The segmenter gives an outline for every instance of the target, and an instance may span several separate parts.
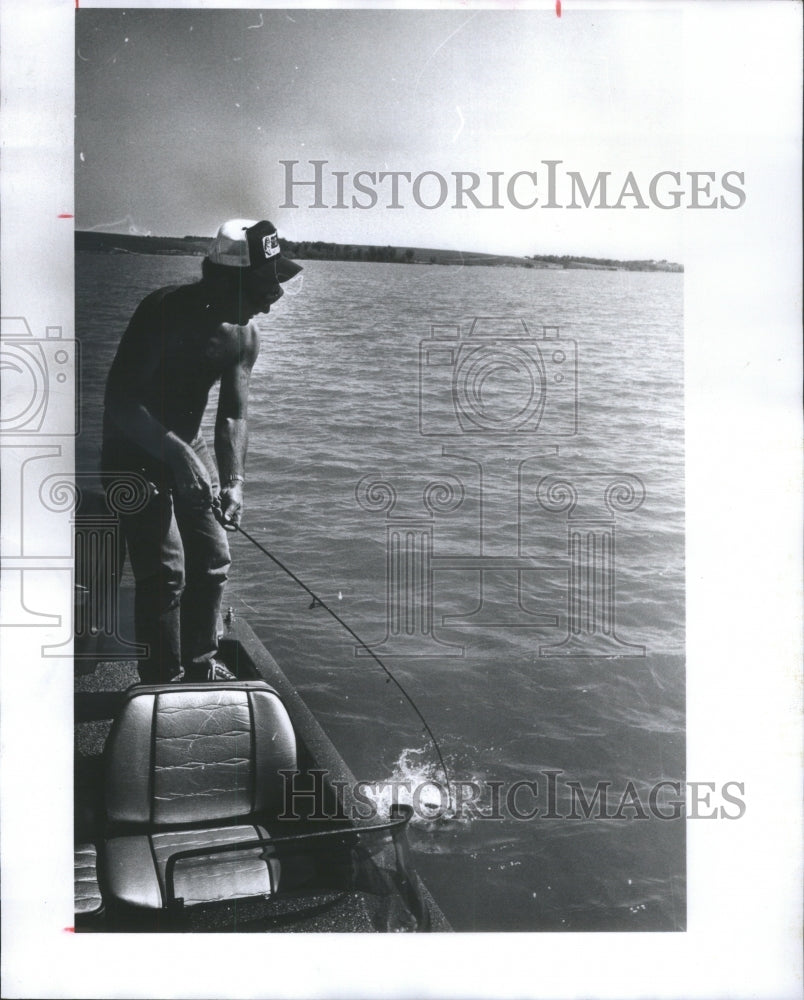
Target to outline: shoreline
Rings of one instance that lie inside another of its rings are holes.
[[[378,262],[399,264],[516,267],[528,269],[631,271],[683,273],[683,265],[665,260],[621,260],[574,255],[537,254],[530,256],[505,255],[426,248],[333,243],[320,241],[293,241],[279,238],[283,253],[293,260],[334,260],[357,263]],[[75,230],[75,251],[102,253],[126,253],[138,255],[205,256],[211,238],[191,236],[179,237],[147,236]]]

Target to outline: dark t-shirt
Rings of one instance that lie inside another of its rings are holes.
[[[102,466],[105,470],[142,469],[152,478],[162,482],[169,477],[167,466],[137,445],[109,415],[109,400],[124,398],[135,403],[141,403],[159,423],[189,443],[197,438],[210,389],[222,372],[219,362],[210,350],[216,324],[208,305],[208,295],[201,284],[163,288],[148,295],[137,308],[122,338],[107,380],[104,417]]]

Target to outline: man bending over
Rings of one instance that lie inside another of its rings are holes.
[[[148,295],[137,308],[121,341],[106,384],[102,460],[106,488],[114,482],[114,473],[137,472],[155,486],[144,509],[120,517],[135,581],[135,635],[148,651],[139,664],[140,678],[147,683],[230,679],[233,675],[217,661],[218,621],[230,560],[227,532],[236,530],[242,512],[247,442],[247,406],[250,374],[259,350],[259,333],[251,318],[268,311],[283,293],[280,284],[301,271],[300,266],[281,256],[276,229],[270,222],[235,219],[222,225],[202,265],[202,279],[194,284],[163,288]],[[220,379],[213,460],[199,431],[211,388]]]

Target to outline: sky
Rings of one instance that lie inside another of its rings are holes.
[[[400,209],[387,208],[386,185],[376,207],[335,209],[333,170],[346,172],[346,203],[357,171],[435,171],[449,179],[454,170],[481,174],[480,201],[490,201],[488,172],[534,171],[542,178],[545,159],[555,159],[592,181],[599,170],[623,179],[629,170],[644,184],[659,170],[715,169],[714,165],[682,163],[681,17],[676,10],[574,11],[558,18],[551,10],[79,10],[76,19],[76,227],[170,235],[210,235],[229,217],[270,218],[286,238],[435,247],[518,254],[557,253],[680,259],[682,212],[518,209],[452,209],[453,195],[438,209],[419,208],[403,180]],[[326,208],[311,208],[312,191],[298,188],[297,208],[285,207],[285,160],[298,160],[296,178],[312,178],[311,159],[325,160],[331,195]],[[422,202],[434,198],[433,178],[420,189]],[[518,189],[524,202],[533,194],[525,180]]]

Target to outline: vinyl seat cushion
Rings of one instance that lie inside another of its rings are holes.
[[[289,717],[276,692],[262,681],[133,687],[111,731],[105,754],[108,835],[101,850],[103,895],[110,901],[154,910],[166,904],[165,868],[169,854],[268,836],[263,824],[282,811],[284,782],[280,770],[296,770],[298,758],[295,734]],[[275,892],[280,872],[278,860],[263,860],[263,848],[182,860],[175,867],[175,893],[187,905]]]
[[[257,823],[199,830],[161,832],[112,838],[106,842],[104,856],[105,883],[111,899],[126,905],[159,910],[167,901],[165,879],[165,869],[168,857],[176,852],[198,848],[210,848],[231,843],[267,837],[267,831]],[[281,867],[276,859],[263,859],[264,849],[256,848],[224,854],[180,860],[175,867],[175,896],[183,899],[187,906],[257,895],[269,895],[278,888]]]
[[[75,915],[83,917],[91,916],[101,910],[103,903],[97,876],[97,850],[93,844],[81,844],[74,847],[74,901]]]

